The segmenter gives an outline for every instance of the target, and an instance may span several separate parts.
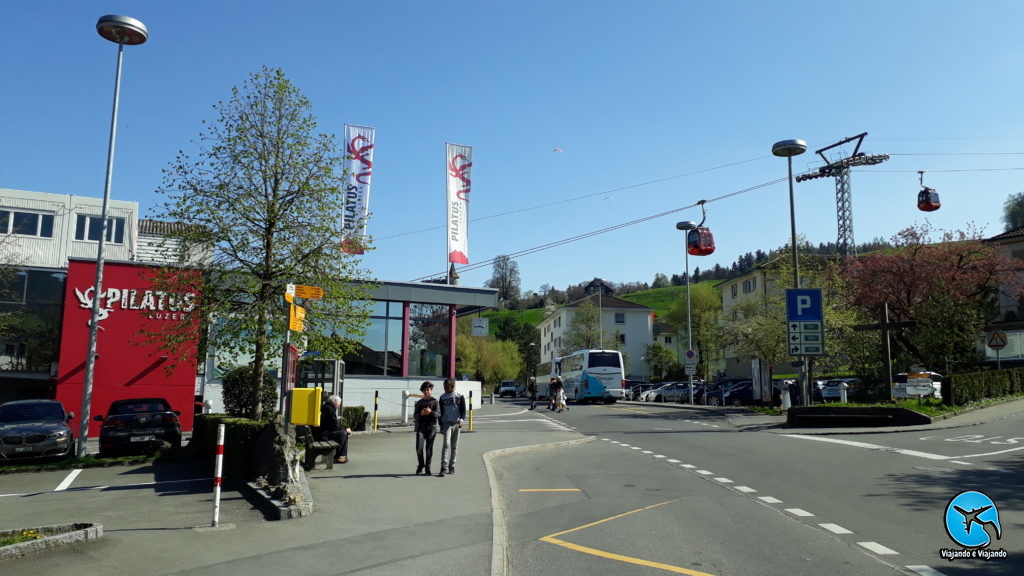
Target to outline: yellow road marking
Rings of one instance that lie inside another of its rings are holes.
[[[610,407],[605,407],[608,409],[625,411],[636,412],[642,414],[652,414],[653,412],[644,411],[632,408]]]
[[[567,488],[565,489],[520,489],[519,492],[578,492],[582,490],[573,488]]]
[[[539,539],[542,541],[587,554],[632,564],[655,568],[670,572],[695,576],[714,576],[708,573],[692,570],[676,566],[613,553],[572,543],[562,540],[557,537],[591,527],[636,513],[659,507],[677,500],[668,501],[627,512],[564,531],[554,533]]]

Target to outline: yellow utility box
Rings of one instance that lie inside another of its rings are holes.
[[[290,391],[291,395],[291,424],[298,425],[320,426],[320,402],[323,388],[295,388]]]

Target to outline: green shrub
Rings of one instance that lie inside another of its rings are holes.
[[[959,406],[989,398],[1024,394],[1024,367],[1014,369],[996,370],[952,375],[946,378],[943,384],[943,397],[948,403]]]
[[[354,431],[362,431],[366,430],[366,422],[369,414],[363,406],[343,406],[342,422],[343,427],[347,427]]]
[[[220,424],[225,424],[224,455],[224,477],[245,478],[251,477],[253,448],[257,437],[264,428],[270,425],[266,422],[234,417],[222,414],[199,414],[195,416],[192,436],[188,446],[192,450],[201,458],[212,458],[216,455],[217,429]]]
[[[250,418],[255,417],[255,404],[252,385],[254,379],[253,366],[244,366],[233,369],[224,377],[222,393],[226,412],[232,416]],[[278,398],[277,390],[278,384],[274,377],[264,371],[260,393],[260,401],[262,409],[262,419],[271,421],[275,415]]]

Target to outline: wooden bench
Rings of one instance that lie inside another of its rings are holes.
[[[337,442],[330,440],[316,440],[311,427],[309,426],[301,425],[296,427],[296,438],[298,443],[305,445],[305,456],[303,468],[308,471],[313,470],[316,466],[317,457],[323,456],[324,469],[333,469],[336,451],[340,446]]]

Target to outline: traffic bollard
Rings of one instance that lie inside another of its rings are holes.
[[[379,391],[375,391],[374,405],[373,420],[373,430],[376,431],[378,430],[379,406],[380,402]]]
[[[212,526],[215,528],[219,526],[219,519],[220,499],[222,479],[222,466],[224,451],[225,424],[219,424],[217,432],[217,441],[215,465],[214,494],[214,508]]]

